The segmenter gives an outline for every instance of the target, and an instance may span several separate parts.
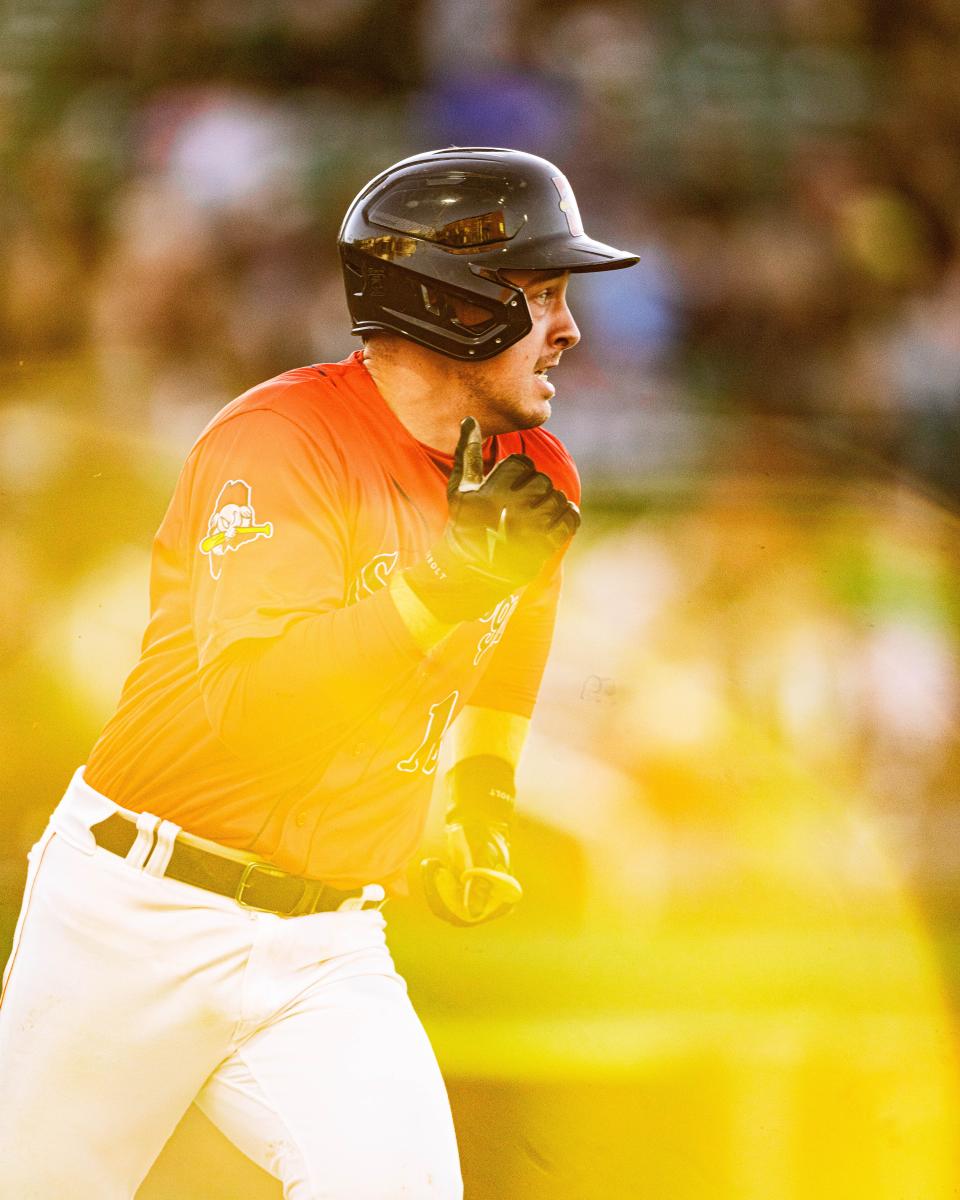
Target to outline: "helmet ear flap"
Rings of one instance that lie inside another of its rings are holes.
[[[341,263],[348,300],[354,298],[362,296],[363,292],[363,276],[362,263],[355,262],[351,256],[346,254],[341,249]]]
[[[482,304],[476,299],[465,299],[444,289],[436,284],[420,284],[424,310],[446,324],[460,328],[477,336],[487,331],[495,320],[495,314],[492,309]]]
[[[413,341],[457,359],[479,361],[495,356],[526,335],[533,325],[521,290],[487,276],[470,274],[472,285],[469,289],[415,272],[412,268],[372,257],[357,247],[341,244],[340,248],[349,309],[353,319],[353,332],[360,334],[380,329],[396,332]],[[505,302],[500,298],[505,294],[511,297]]]
[[[420,289],[423,302],[423,306],[425,311],[437,317],[441,317],[443,312],[443,300],[439,290],[435,286],[429,286],[426,284],[421,284]]]

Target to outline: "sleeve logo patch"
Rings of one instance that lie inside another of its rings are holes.
[[[258,524],[252,503],[250,485],[243,480],[228,480],[221,489],[208,522],[208,532],[199,544],[200,553],[207,557],[211,575],[214,580],[220,579],[223,557],[229,551],[236,551],[242,546],[258,538],[269,538],[273,536],[273,526],[270,522]]]

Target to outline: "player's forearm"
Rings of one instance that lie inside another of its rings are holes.
[[[447,775],[446,850],[445,858],[429,857],[421,863],[425,895],[432,911],[442,919],[459,926],[478,925],[508,913],[522,897],[522,886],[512,873],[510,858],[510,833],[515,801],[515,771],[530,721],[517,714],[485,707],[467,706],[458,718],[456,740],[456,762]]]
[[[453,817],[458,820],[490,819],[508,822],[512,814],[515,795],[515,774],[530,724],[529,719],[514,713],[477,706],[466,706],[455,725],[455,763],[447,777],[448,795],[448,819]]]
[[[482,756],[492,756],[505,760],[516,770],[529,730],[531,720],[518,714],[480,706],[467,705],[458,718],[454,728],[455,761]]]

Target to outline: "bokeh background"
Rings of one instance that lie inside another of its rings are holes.
[[[451,143],[518,146],[553,158],[570,176],[591,234],[643,253],[636,270],[575,279],[570,295],[584,338],[558,372],[554,427],[576,452],[585,482],[585,526],[572,552],[557,641],[526,760],[518,857],[528,896],[514,919],[471,932],[442,928],[415,897],[391,911],[394,950],[448,1076],[471,1200],[947,1200],[960,1190],[957,1023],[960,1000],[960,677],[958,673],[960,442],[960,7],[955,0],[409,0],[5,0],[0,20],[0,958],[6,957],[30,844],[113,706],[146,619],[148,550],[184,453],[211,414],[238,392],[286,368],[351,352],[334,239],[344,207],[369,176],[406,154]],[[138,1195],[143,1200],[267,1199],[280,1193],[195,1114],[188,1115]]]

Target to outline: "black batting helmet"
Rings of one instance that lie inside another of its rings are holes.
[[[636,264],[639,256],[593,240],[584,234],[575,196],[560,169],[538,156],[510,149],[467,147],[421,153],[393,165],[368,183],[348,208],[338,239],[353,333],[387,329],[455,359],[474,361],[493,357],[525,336],[533,326],[522,290],[502,277],[503,269],[587,272],[622,268]],[[479,319],[462,320],[465,310]]]

